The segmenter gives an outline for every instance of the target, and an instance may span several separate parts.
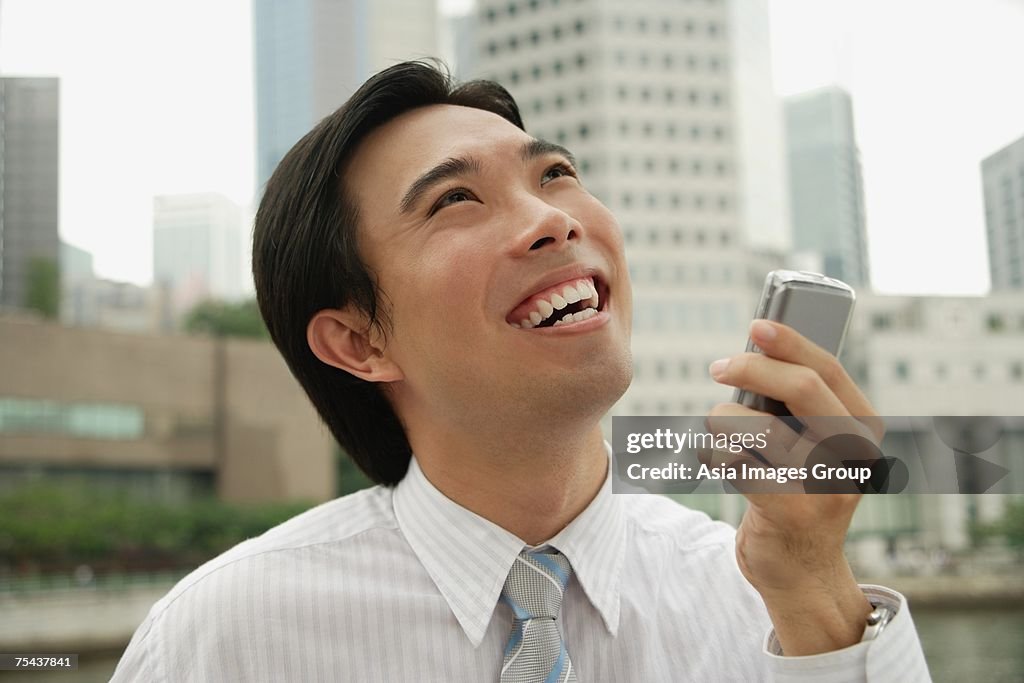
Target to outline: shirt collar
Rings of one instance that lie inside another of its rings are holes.
[[[398,524],[410,545],[443,596],[474,647],[480,645],[493,614],[506,578],[518,554],[527,546],[520,538],[449,499],[429,482],[413,457],[406,475],[394,491],[394,507]],[[583,591],[601,615],[610,634],[616,635],[619,621],[619,583],[625,550],[625,522],[619,498],[611,493],[610,464],[608,474],[598,493],[585,510],[560,532],[544,544],[556,548],[566,556]]]

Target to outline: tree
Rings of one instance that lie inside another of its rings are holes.
[[[26,277],[26,288],[25,307],[40,312],[46,319],[56,319],[59,313],[60,297],[60,282],[58,265],[53,259],[39,258],[30,260]]]
[[[192,333],[204,333],[220,337],[239,337],[263,339],[269,339],[269,334],[264,324],[255,299],[235,303],[231,303],[214,300],[207,300],[198,304],[185,316],[185,330]]]

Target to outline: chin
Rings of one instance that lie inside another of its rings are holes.
[[[551,377],[544,392],[537,392],[535,385],[531,394],[547,413],[566,419],[577,418],[584,414],[592,414],[596,420],[600,420],[623,395],[631,384],[633,371],[631,355],[628,350],[614,356],[590,361],[558,378]]]

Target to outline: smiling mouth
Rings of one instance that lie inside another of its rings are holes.
[[[512,327],[524,329],[555,327],[583,321],[595,316],[605,308],[609,289],[598,277],[585,277],[562,283],[531,296],[513,310],[506,319]]]

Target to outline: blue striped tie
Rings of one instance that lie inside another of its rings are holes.
[[[506,648],[499,683],[576,683],[578,679],[556,625],[564,591],[572,573],[572,569],[567,559],[556,551],[545,553],[523,551],[516,559],[504,585],[501,599],[512,608],[515,617],[510,638]]]

